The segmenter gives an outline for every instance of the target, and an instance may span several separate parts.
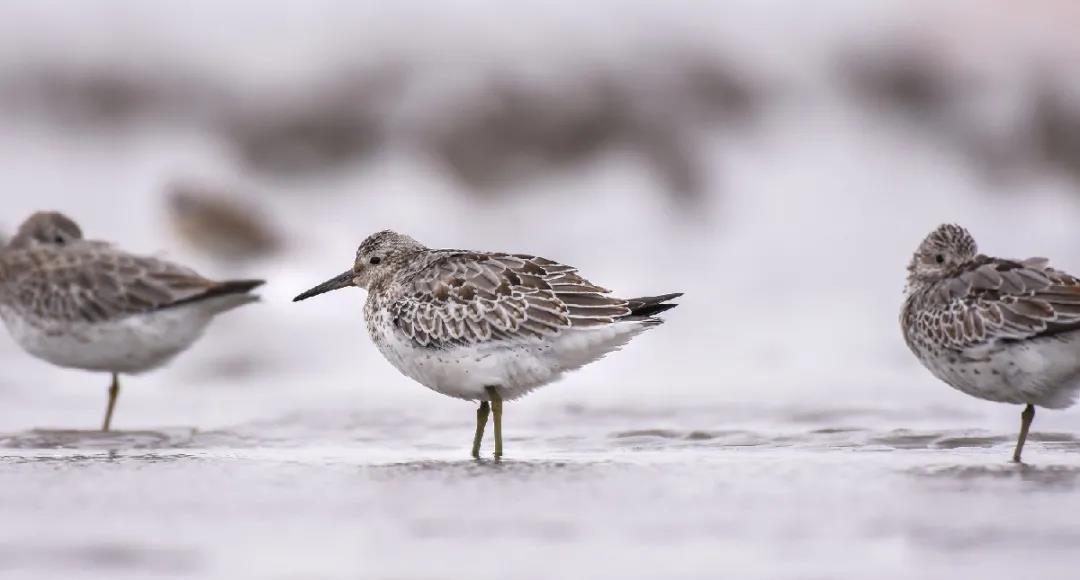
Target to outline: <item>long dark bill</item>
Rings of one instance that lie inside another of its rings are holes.
[[[325,293],[347,287],[354,286],[353,277],[354,279],[354,273],[351,269],[296,296],[292,301],[297,302]]]

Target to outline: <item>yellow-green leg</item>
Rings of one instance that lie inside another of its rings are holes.
[[[482,401],[477,411],[477,421],[472,450],[472,457],[478,459],[479,457],[480,448],[490,411],[490,407],[488,401]]]
[[[112,377],[112,381],[108,391],[109,397],[106,412],[102,429],[104,431],[109,431],[112,417],[119,391],[118,374],[113,373]]]
[[[502,423],[502,419],[503,401],[496,387],[487,387],[486,389],[491,400],[491,407],[493,416],[495,444],[494,456],[497,460],[501,458],[503,454]]]
[[[1034,405],[1028,404],[1022,413],[1022,422],[1021,429],[1013,457],[1013,461],[1017,463],[1021,463],[1021,454],[1028,435],[1029,429],[1033,421],[1035,413]]]

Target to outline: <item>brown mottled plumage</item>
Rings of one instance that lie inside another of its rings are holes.
[[[922,242],[909,264],[907,288],[900,319],[906,343],[924,365],[946,383],[966,393],[987,400],[1026,405],[1023,424],[1014,459],[1018,462],[1035,407],[1064,408],[1074,404],[1080,385],[1080,279],[1049,267],[1045,258],[1010,260],[979,255],[973,237],[958,225],[941,225]]]
[[[556,334],[561,330],[611,324],[617,319],[632,316],[629,301],[609,296],[609,291],[594,285],[577,274],[574,268],[534,256],[505,254],[444,251],[431,256],[411,280],[412,292],[406,290],[392,300],[380,300],[388,309],[397,327],[420,346],[442,347],[474,344],[491,340],[508,339],[518,334],[540,338]]]
[[[0,256],[0,299],[7,308],[18,311],[30,324],[52,327],[74,322],[98,323],[232,293],[244,293],[263,283],[257,280],[217,282],[205,278],[188,268],[155,258],[133,255],[118,250],[109,243],[84,240],[79,226],[62,214],[42,211],[28,219]]]

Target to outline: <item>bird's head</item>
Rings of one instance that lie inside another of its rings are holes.
[[[352,286],[367,289],[388,279],[414,256],[425,249],[423,245],[408,236],[387,230],[373,234],[363,241],[358,247],[352,269],[306,291],[295,297],[293,301],[300,301],[331,291]]]

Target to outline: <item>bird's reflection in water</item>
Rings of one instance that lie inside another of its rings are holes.
[[[1015,481],[1041,489],[1072,490],[1080,488],[1080,465],[1053,465],[1002,463],[957,465],[937,465],[912,468],[909,473],[918,477],[936,481],[951,482],[966,485],[972,485],[996,481]]]
[[[21,449],[65,449],[112,450],[176,448],[191,441],[198,431],[193,428],[170,428],[158,430],[112,431],[56,429],[36,429],[16,433],[0,435],[0,448]]]

